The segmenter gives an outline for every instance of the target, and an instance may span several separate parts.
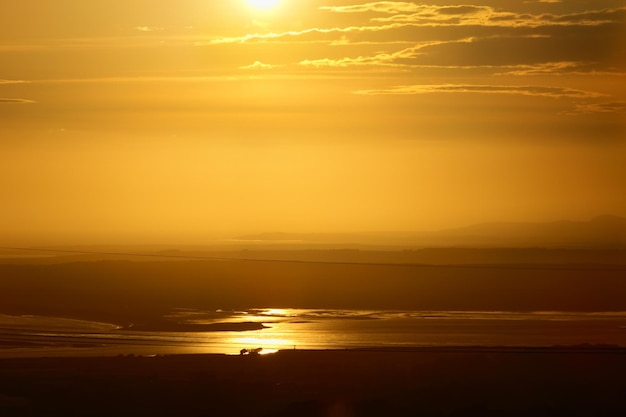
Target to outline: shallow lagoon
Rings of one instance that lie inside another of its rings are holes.
[[[163,318],[170,329],[177,324],[187,329],[219,323],[223,324],[223,330],[231,328],[240,330],[202,331],[149,331],[133,326],[124,328],[112,324],[44,317],[25,316],[0,316],[0,357],[37,356],[91,356],[128,354],[145,355],[196,353],[213,353],[238,354],[241,349],[263,348],[265,354],[281,349],[341,349],[374,347],[451,346],[568,346],[585,344],[626,346],[626,312],[496,312],[474,311],[420,311],[277,309],[263,308],[238,311],[208,311],[184,309],[175,310]],[[240,331],[242,323],[264,324],[264,329]]]

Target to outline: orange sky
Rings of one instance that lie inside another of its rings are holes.
[[[245,0],[220,1],[90,0],[0,0],[0,244],[77,243],[200,243],[211,238],[258,232],[320,232],[439,229],[486,221],[522,221],[581,220],[602,214],[626,215],[626,2],[617,0],[575,1],[480,0],[473,2],[366,2],[351,0],[280,0],[274,8],[255,8]]]

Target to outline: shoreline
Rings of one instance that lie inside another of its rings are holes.
[[[279,349],[261,348],[262,354],[245,356],[277,356],[294,355],[309,356],[331,354],[401,354],[495,354],[499,355],[536,354],[549,354],[616,355],[626,355],[626,346],[601,344],[580,344],[576,345],[528,346],[491,346],[469,345],[431,346],[415,346],[395,347],[381,346],[342,348],[314,349],[309,348]],[[137,353],[129,348],[126,353],[114,352],[107,354],[97,354],[98,348],[106,348],[95,344],[79,344],[58,347],[58,351],[54,351],[55,347],[42,347],[34,344],[21,346],[8,344],[4,348],[0,342],[0,361],[23,360],[53,359],[64,360],[81,359],[92,360],[129,357],[150,359],[155,358],[176,358],[235,357],[241,355],[237,353],[196,352],[202,349],[190,349],[190,352],[163,353]],[[258,347],[250,346],[249,351]],[[74,355],[67,351],[75,351]],[[163,349],[164,352],[170,349]]]

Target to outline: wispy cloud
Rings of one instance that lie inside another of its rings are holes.
[[[338,13],[357,13],[372,12],[387,13],[410,12],[415,11],[418,6],[415,3],[384,1],[372,2],[358,5],[342,6],[323,6],[318,9]]]
[[[626,113],[626,101],[617,101],[615,102],[608,102],[594,103],[578,104],[572,113],[576,114],[585,113]]]
[[[24,104],[33,103],[36,101],[26,99],[12,98],[4,98],[0,97],[0,103],[17,104]],[[18,80],[0,79],[0,86],[4,85],[8,85],[25,84],[30,82],[23,80]]]
[[[397,1],[381,1],[345,6],[324,6],[319,9],[329,13],[363,15],[364,23],[341,27],[315,27],[292,31],[261,33],[249,33],[241,36],[223,37],[197,42],[198,47],[222,44],[251,44],[262,43],[275,44],[277,48],[282,44],[324,44],[335,48],[317,56],[298,57],[295,62],[282,64],[321,69],[325,68],[374,67],[396,68],[399,72],[427,68],[438,69],[493,69],[492,75],[522,76],[554,74],[618,74],[622,70],[609,61],[610,40],[616,35],[615,23],[626,23],[626,7],[611,8],[564,14],[528,13],[483,5],[431,5]],[[456,32],[458,39],[446,39],[450,33],[445,27],[463,27]],[[564,36],[563,26],[571,27],[571,32]],[[599,48],[588,48],[592,38]],[[274,63],[263,62],[265,70]],[[510,54],[509,50],[518,50],[519,54]],[[582,44],[580,48],[573,48],[574,44]],[[253,65],[238,68],[253,69]],[[341,50],[347,51],[339,56]]]
[[[452,84],[436,84],[426,85],[416,85],[398,86],[387,89],[363,90],[356,91],[353,93],[364,95],[412,95],[423,94],[446,93],[465,94],[469,93],[478,94],[499,94],[533,96],[556,98],[567,98],[584,99],[602,97],[604,94],[583,90],[557,87],[537,86],[510,86],[488,85]]]
[[[4,98],[0,98],[0,103],[13,103],[22,104],[35,103],[35,101],[31,100],[24,99]]]
[[[272,69],[278,67],[278,65],[275,65],[263,63],[259,61],[256,61],[252,64],[240,67],[242,69],[264,70]]]
[[[409,27],[464,26],[498,27],[509,28],[535,28],[545,26],[595,26],[626,21],[626,7],[559,15],[551,14],[542,14],[538,15],[501,11],[489,6],[437,6],[398,2],[379,2],[353,6],[325,6],[320,9],[338,13],[350,13],[370,11],[393,15],[391,16],[372,18],[369,24],[357,26],[322,28],[317,27],[296,31],[261,33],[255,33],[232,37],[222,37],[206,41],[196,42],[197,45],[232,43],[263,42],[275,41],[287,37],[294,37],[312,34],[346,33],[355,32],[379,32]],[[407,10],[415,13],[406,14]]]
[[[7,84],[21,84],[28,83],[28,81],[22,80],[14,80],[0,79],[0,85]]]
[[[541,63],[530,65],[517,65],[514,69],[499,73],[494,74],[497,75],[507,75],[526,76],[533,75],[556,74],[562,74],[571,72],[582,67],[584,63],[576,62],[547,62],[545,63]]]
[[[142,32],[146,32],[163,31],[164,29],[163,27],[145,26],[136,26],[135,29]]]
[[[387,25],[353,26],[345,27],[321,28],[313,28],[297,31],[289,31],[276,33],[256,34],[247,34],[243,36],[216,38],[207,42],[196,42],[198,46],[210,44],[239,43],[267,41],[277,40],[286,37],[293,37],[316,33],[319,34],[340,33],[359,32],[374,32],[387,30],[404,26],[401,24],[389,24]]]
[[[450,41],[439,41],[441,40],[421,42],[411,47],[393,52],[383,52],[370,56],[346,57],[335,59],[324,58],[320,59],[300,61],[298,64],[303,66],[324,67],[343,67],[363,65],[392,66],[409,66],[406,64],[400,63],[397,61],[412,59],[421,54],[420,50],[424,48],[445,44],[454,43],[468,43],[473,42],[474,38],[466,38]]]
[[[615,22],[623,21],[626,14],[626,7],[599,10],[559,15],[551,14],[533,14],[502,11],[491,6],[473,5],[460,5],[446,6],[428,5],[405,2],[386,2],[382,1],[350,6],[322,6],[322,10],[338,13],[355,13],[372,12],[391,15],[393,16],[371,18],[371,22],[382,23],[399,23],[416,26],[469,26],[478,25],[482,26],[515,27],[566,26],[577,25],[592,26]]]
[[[495,75],[507,75],[522,76],[545,75],[580,75],[603,76],[626,76],[626,72],[614,71],[599,71],[593,67],[598,63],[582,62],[548,62],[529,65],[520,65],[509,67],[501,67],[505,71],[493,74]]]

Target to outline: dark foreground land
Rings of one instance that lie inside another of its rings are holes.
[[[263,417],[460,416],[626,416],[626,350],[615,348],[576,347],[535,349],[489,348],[326,351],[283,351],[267,356],[184,355],[159,357],[55,358],[0,360],[0,416],[194,416]]]

